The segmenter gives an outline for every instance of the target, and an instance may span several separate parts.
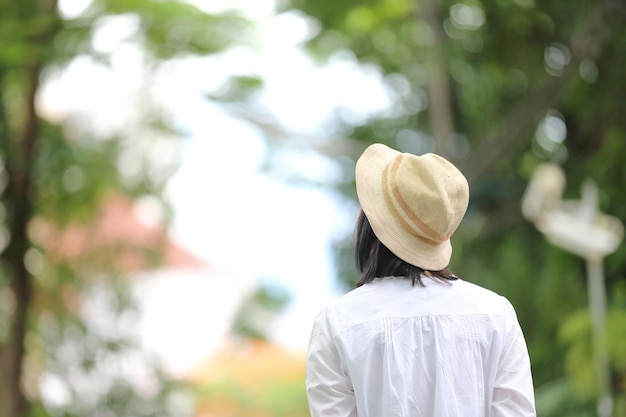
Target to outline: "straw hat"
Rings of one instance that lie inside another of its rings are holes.
[[[454,165],[442,157],[431,153],[420,156],[399,152],[381,144],[375,144],[368,147],[356,163],[356,185],[357,195],[362,208],[379,240],[399,258],[415,266],[428,270],[441,270],[448,266],[452,251],[450,237],[457,228],[463,217],[467,208],[469,197],[469,188],[466,178]]]

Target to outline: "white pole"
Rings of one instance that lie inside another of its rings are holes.
[[[593,351],[599,386],[599,398],[597,404],[597,409],[598,417],[612,417],[613,405],[611,393],[610,375],[606,343],[606,302],[603,272],[603,259],[600,257],[586,258],[588,279],[587,279],[589,299],[589,304],[591,319]]]

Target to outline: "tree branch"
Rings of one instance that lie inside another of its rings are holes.
[[[500,163],[505,163],[508,157],[527,145],[527,140],[532,134],[537,124],[549,109],[559,101],[564,90],[575,79],[580,63],[584,60],[593,60],[597,58],[607,45],[611,38],[611,29],[614,24],[622,24],[623,7],[618,0],[605,0],[598,3],[579,30],[572,37],[568,46],[572,53],[571,61],[560,77],[550,77],[523,99],[504,121],[490,133],[486,135],[486,139],[472,152],[472,156],[467,160],[459,162],[460,167],[466,175],[470,184],[476,182],[491,172]],[[617,23],[612,21],[618,19]]]

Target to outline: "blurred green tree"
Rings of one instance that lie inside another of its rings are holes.
[[[467,174],[471,190],[470,209],[456,237],[452,268],[465,278],[488,287],[508,297],[516,307],[528,341],[533,366],[539,414],[545,417],[593,415],[597,381],[589,369],[592,365],[588,317],[577,312],[587,307],[585,261],[546,243],[543,236],[521,218],[520,199],[533,169],[546,160],[562,165],[568,181],[566,198],[579,198],[580,185],[589,177],[600,186],[600,210],[626,220],[626,155],[625,80],[621,73],[626,57],[626,8],[623,2],[612,0],[570,2],[519,0],[317,0],[285,0],[284,10],[299,10],[318,22],[320,31],[307,46],[320,61],[352,53],[360,63],[378,68],[395,101],[389,110],[380,116],[359,124],[337,112],[334,133],[344,135],[322,150],[332,155],[354,158],[370,143],[381,142],[413,153],[437,152],[451,159]],[[606,260],[606,282],[610,307],[608,334],[616,415],[626,416],[626,370],[623,357],[626,335],[619,321],[625,312],[626,249],[623,245]],[[348,239],[337,242],[337,267],[346,289],[356,280],[352,259],[352,242]],[[346,182],[337,186],[339,190],[354,199],[352,175],[346,171]],[[343,162],[346,170],[354,169]]]
[[[130,41],[144,51],[142,64],[146,73],[169,61],[196,55],[216,54],[238,39],[246,27],[246,20],[233,14],[210,15],[183,1],[119,0],[94,0],[90,2],[65,2],[65,6],[85,9],[71,16],[63,12],[55,0],[5,0],[0,6],[0,417],[15,417],[57,415],[180,415],[181,394],[153,367],[149,359],[143,359],[135,343],[133,305],[114,252],[98,257],[84,258],[78,263],[54,256],[57,235],[41,241],[41,229],[52,225],[57,231],[72,222],[89,230],[104,198],[114,192],[131,196],[151,195],[159,198],[166,176],[156,176],[147,157],[141,153],[132,156],[135,175],[123,175],[121,162],[138,133],[128,126],[104,135],[83,119],[52,120],[44,118],[39,97],[42,84],[49,76],[62,71],[78,59],[87,57],[106,66],[110,64],[111,55],[94,46],[98,30],[115,18],[130,18],[136,26]],[[178,135],[159,111],[147,105],[142,111],[140,124],[150,136],[175,140]],[[104,303],[105,308],[88,319],[81,301],[86,298],[93,304]],[[44,378],[51,392],[52,404],[41,403],[40,387]],[[143,373],[145,383],[137,385],[128,379],[129,368]],[[158,263],[158,247],[142,255]],[[168,167],[158,167],[157,171],[169,172]]]
[[[273,319],[284,310],[290,301],[292,295],[284,288],[275,284],[262,282],[257,289],[242,301],[231,326],[231,330],[234,336],[244,339],[267,341],[270,339],[269,328]]]

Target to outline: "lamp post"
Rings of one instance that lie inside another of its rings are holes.
[[[543,164],[536,169],[522,199],[522,214],[540,230],[549,242],[585,259],[587,272],[587,284],[591,321],[594,358],[599,387],[599,398],[597,404],[598,417],[611,417],[613,408],[610,390],[610,376],[606,342],[606,300],[604,283],[603,258],[614,252],[622,241],[624,230],[622,223],[615,217],[600,213],[598,209],[598,190],[595,184],[589,180],[584,183],[580,200],[561,200],[565,184],[564,172],[555,164]]]

